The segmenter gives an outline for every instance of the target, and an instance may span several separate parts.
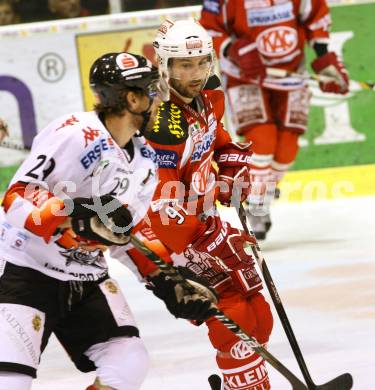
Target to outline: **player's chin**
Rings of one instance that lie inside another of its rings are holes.
[[[200,93],[202,89],[202,84],[200,84],[196,86],[189,86],[188,91],[189,95],[190,98],[194,98],[198,96]]]

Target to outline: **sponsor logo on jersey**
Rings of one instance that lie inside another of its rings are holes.
[[[103,151],[107,151],[111,149],[114,149],[113,141],[111,137],[107,138],[108,139],[102,138],[98,139],[86,153],[81,157],[80,161],[82,165],[85,169],[87,169],[95,162],[101,157]]]
[[[168,150],[159,149],[155,149],[155,151],[145,147],[141,148],[141,153],[143,157],[148,158],[149,158],[158,165],[159,168],[177,168],[178,156],[177,152]]]
[[[294,18],[292,3],[288,1],[288,3],[276,5],[272,7],[251,9],[247,9],[247,19],[249,27],[270,25],[288,21],[293,20]]]
[[[203,5],[203,10],[215,14],[220,14],[220,1],[218,0],[204,0]]]
[[[216,128],[217,127],[217,123],[216,118],[213,113],[210,113],[208,117],[208,128],[209,132],[213,132]]]
[[[201,128],[198,122],[196,122],[191,125],[190,124],[189,131],[190,133],[194,144],[198,143],[203,141],[204,129]]]
[[[82,129],[82,131],[84,135],[85,144],[85,148],[90,144],[88,143],[94,142],[96,138],[97,138],[101,135],[101,131],[97,129],[93,129],[90,127],[88,125],[86,129]]]
[[[36,332],[39,332],[41,328],[42,322],[42,321],[41,317],[37,314],[35,314],[32,320],[32,324],[33,328]]]
[[[7,236],[7,233],[12,227],[8,222],[4,221],[1,226],[0,229],[0,239],[1,241],[5,241]]]
[[[250,385],[256,387],[260,386],[266,379],[268,375],[267,371],[263,363],[251,369],[249,369],[244,372],[239,373],[234,375],[225,374],[224,379],[225,377],[225,385],[232,389],[239,389],[246,388]]]
[[[211,146],[213,143],[215,138],[213,134],[211,133],[207,133],[203,135],[202,140],[201,142],[195,144],[194,147],[192,154],[191,161],[193,162],[201,160],[203,155],[206,151],[210,150]]]
[[[55,131],[57,131],[63,128],[68,126],[72,126],[77,123],[79,123],[79,120],[75,118],[75,116],[73,115],[63,123],[58,128],[57,127]]]
[[[283,26],[270,28],[264,31],[257,37],[257,45],[258,49],[261,54],[266,56],[273,57],[284,56],[290,53],[296,48],[298,41],[297,31],[293,28]]]
[[[249,345],[247,342],[241,340],[234,344],[230,350],[230,355],[235,359],[241,360],[244,359],[251,357],[255,352]]]
[[[21,232],[17,232],[16,236],[11,244],[11,246],[12,248],[17,250],[24,251],[26,247],[27,243],[30,238],[28,236]]]
[[[166,115],[165,114],[163,118],[163,114],[166,110],[166,106],[163,101],[159,106],[155,121],[153,127],[152,131],[156,133],[160,132],[161,125],[161,121],[163,121],[162,129],[164,130],[166,125],[170,133],[179,139],[185,136],[185,132],[182,126],[182,112],[180,108],[176,104],[172,103],[167,107],[168,111]]]

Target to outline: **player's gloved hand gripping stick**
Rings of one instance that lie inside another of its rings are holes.
[[[255,338],[248,335],[233,321],[217,308],[217,306],[212,301],[211,305],[214,310],[213,314],[221,323],[242,340],[248,343],[252,349],[265,359],[270,364],[282,375],[289,381],[294,390],[307,390],[307,386],[275,357],[264,348]],[[158,266],[161,271],[178,279],[180,284],[185,286],[187,288],[191,288],[188,281],[182,277],[178,270],[168,263],[147,247],[143,242],[133,235],[131,235],[131,242],[139,251],[149,258],[152,262]]]

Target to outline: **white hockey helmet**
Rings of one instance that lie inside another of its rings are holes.
[[[158,58],[160,71],[165,74],[168,74],[168,63],[169,59],[174,58],[194,57],[207,55],[211,56],[211,62],[214,63],[214,52],[212,39],[204,28],[196,20],[192,19],[173,21],[166,19],[159,28],[155,39],[153,43]]]

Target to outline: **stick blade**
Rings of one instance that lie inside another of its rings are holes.
[[[317,390],[348,390],[352,389],[353,385],[353,379],[350,373],[345,373],[322,385],[315,386]]]
[[[211,390],[221,390],[221,378],[217,374],[213,374],[209,376],[208,381],[211,387]]]

